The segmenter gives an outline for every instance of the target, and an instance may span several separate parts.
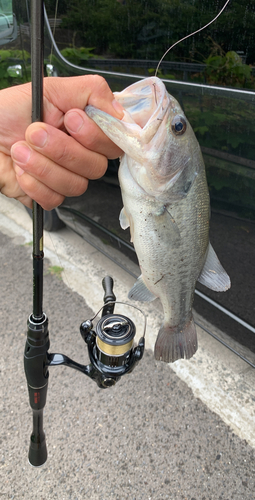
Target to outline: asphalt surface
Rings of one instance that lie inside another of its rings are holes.
[[[220,417],[194,396],[190,388],[164,363],[155,362],[151,351],[146,351],[143,359],[132,374],[123,378],[115,387],[101,391],[95,384],[80,373],[65,367],[51,368],[47,403],[44,416],[48,450],[48,460],[42,468],[32,468],[28,463],[27,456],[29,439],[32,427],[32,420],[23,368],[23,354],[26,336],[26,320],[32,309],[32,275],[31,246],[25,244],[21,236],[8,237],[0,232],[1,276],[0,295],[1,299],[1,361],[0,438],[1,448],[0,471],[1,497],[5,499],[70,500],[88,499],[95,500],[150,500],[168,499],[175,500],[241,500],[254,499],[255,450],[243,440],[236,436]],[[79,326],[82,320],[91,317],[92,312],[86,305],[83,298],[69,288],[55,275],[48,272],[49,263],[46,259],[44,285],[45,294],[44,309],[50,320],[51,352],[63,352],[82,364],[87,362],[86,348],[79,334]]]

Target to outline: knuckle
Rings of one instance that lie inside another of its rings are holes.
[[[70,153],[70,152],[65,144],[61,144],[63,145],[60,147],[55,149],[54,156],[55,156],[54,158],[55,162],[56,162],[60,165],[64,163],[68,160],[69,161],[73,161],[74,159]]]
[[[68,194],[66,194],[70,197],[76,197],[81,195],[87,190],[88,184],[88,179],[83,177],[77,176],[76,177],[72,182],[71,182],[69,187]]]
[[[107,169],[108,165],[108,161],[106,157],[104,156],[100,156],[100,161],[98,161],[96,165],[95,164],[93,170],[91,170],[89,177],[91,180],[94,179],[98,179],[104,175]]]
[[[19,183],[22,189],[26,195],[30,198],[34,200],[45,210],[51,210],[62,203],[64,199],[64,196],[52,190],[36,179],[30,175],[25,173],[19,178]]]
[[[93,124],[93,134],[87,134],[84,140],[85,144],[85,147],[91,151],[94,151],[96,147],[100,140],[101,131],[97,125]]]
[[[43,209],[48,211],[52,210],[58,206],[63,202],[65,197],[64,196],[54,192],[52,192],[51,195],[42,198],[40,205],[41,205]]]
[[[104,100],[108,101],[110,98],[113,99],[113,95],[111,90],[108,84],[104,78],[102,76],[98,75],[91,75],[91,79],[89,83],[90,89],[88,101],[88,104],[91,104],[95,106],[100,105]]]
[[[45,179],[50,178],[52,170],[52,168],[51,161],[45,157],[43,157],[40,162],[37,163],[36,175],[40,180],[44,180],[45,182]]]
[[[91,79],[91,88],[93,89],[108,90],[109,88],[109,87],[105,79],[100,75],[90,75]]]

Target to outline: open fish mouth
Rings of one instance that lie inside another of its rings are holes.
[[[132,122],[138,125],[142,128],[155,119],[157,114],[162,114],[162,111],[166,110],[170,100],[165,87],[162,81],[156,77],[151,77],[138,82],[137,82],[121,92],[115,92],[115,99],[121,104],[128,115],[132,118]],[[123,120],[127,121],[126,116]]]

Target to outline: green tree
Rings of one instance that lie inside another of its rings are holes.
[[[60,2],[58,16],[62,17],[63,21],[62,26],[78,34],[83,47],[95,47],[95,53],[100,55],[125,58],[140,58],[159,59],[171,44],[190,33],[202,27],[215,17],[225,1],[211,0],[71,0]],[[254,62],[255,46],[254,28],[255,24],[255,0],[231,0],[222,15],[210,26],[201,32],[179,44],[167,56],[167,60],[192,61],[203,62],[209,56],[211,49],[210,37],[214,39],[222,48],[225,52],[232,51],[243,51],[249,64]],[[46,6],[53,16],[55,7],[55,0],[46,0]]]

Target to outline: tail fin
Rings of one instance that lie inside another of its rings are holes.
[[[154,350],[154,355],[156,360],[160,360],[168,363],[173,362],[179,359],[183,358],[190,359],[195,353],[197,349],[197,335],[195,325],[192,316],[191,319],[181,328],[177,326],[175,327],[163,324],[159,331]]]

